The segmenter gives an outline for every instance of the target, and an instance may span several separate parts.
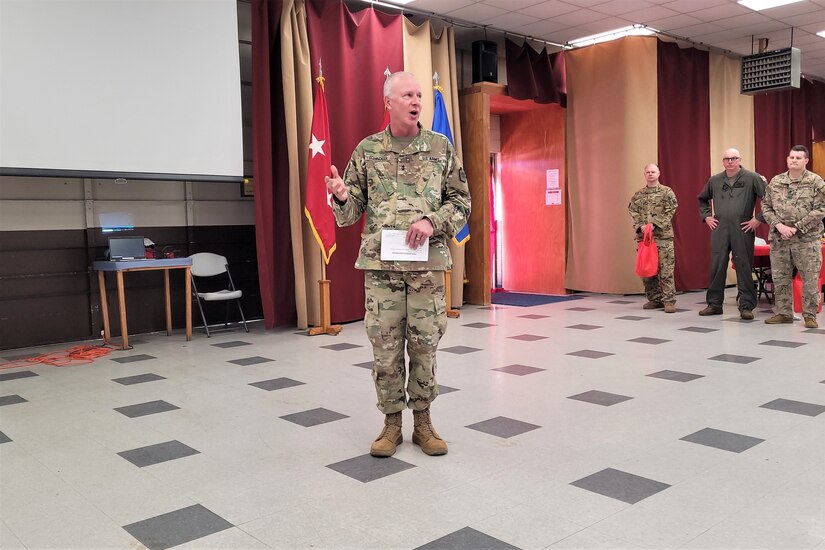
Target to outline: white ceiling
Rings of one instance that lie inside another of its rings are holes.
[[[693,42],[744,55],[758,51],[751,38],[769,38],[768,50],[790,47],[793,28],[793,46],[801,49],[803,74],[825,81],[825,39],[815,34],[825,30],[825,0],[803,0],[793,4],[756,12],[742,6],[734,0],[412,0],[405,7],[421,12],[425,12],[538,39],[563,44],[578,38],[635,24],[643,24],[668,34],[688,39]],[[466,31],[476,35],[473,39],[483,38],[483,30]]]

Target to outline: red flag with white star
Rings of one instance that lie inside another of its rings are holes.
[[[332,211],[332,196],[327,190],[325,177],[330,175],[331,158],[330,135],[323,75],[315,79],[319,85],[316,94],[309,147],[307,172],[305,213],[322,253],[325,263],[329,264],[330,258],[336,247],[335,223]]]

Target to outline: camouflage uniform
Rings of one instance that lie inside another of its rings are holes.
[[[425,410],[438,394],[435,379],[437,346],[446,328],[444,270],[451,268],[451,257],[446,241],[465,225],[470,213],[470,196],[466,175],[452,145],[443,135],[421,128],[419,123],[419,134],[405,147],[394,142],[389,128],[362,140],[353,153],[343,177],[349,197],[345,203],[334,199],[333,213],[339,226],[352,225],[367,212],[356,268],[365,270],[365,326],[374,351],[373,376],[378,397],[377,407],[386,414],[398,412],[407,406],[417,410]],[[381,233],[383,229],[407,230],[411,224],[426,217],[432,223],[435,233],[429,238],[428,261],[384,261],[380,259]],[[410,365],[405,399],[405,342]]]
[[[675,261],[672,220],[678,205],[676,197],[671,188],[661,184],[651,187],[645,186],[634,194],[628,206],[628,210],[633,220],[637,243],[643,239],[642,227],[649,223],[653,223],[653,236],[658,248],[659,270],[657,275],[643,279],[647,299],[651,302],[676,302],[676,292],[674,279]]]
[[[702,222],[712,214],[718,221],[718,225],[711,233],[710,279],[706,297],[707,306],[722,308],[727,277],[728,264],[731,253],[736,272],[740,311],[745,309],[752,310],[757,306],[757,297],[752,275],[755,237],[754,232],[744,232],[740,225],[753,217],[756,198],[765,196],[766,179],[757,173],[741,168],[730,183],[724,171],[711,177],[698,196],[700,215]],[[765,221],[761,212],[757,216],[758,221]],[[713,212],[710,204],[713,200]]]
[[[803,283],[803,293],[802,308],[803,316],[816,318],[820,291],[817,285],[822,263],[821,239],[825,214],[825,183],[821,177],[805,169],[798,180],[791,180],[787,172],[775,176],[768,185],[762,204],[762,211],[771,228],[769,235],[771,267],[775,299],[775,313],[792,316],[792,270],[796,266]],[[779,223],[797,228],[797,233],[787,240],[783,240],[774,226]]]

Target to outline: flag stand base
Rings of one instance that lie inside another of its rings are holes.
[[[456,318],[460,317],[460,310],[452,309],[451,302],[451,270],[445,270],[445,287],[446,309],[446,313],[448,318]]]
[[[319,293],[320,301],[319,306],[322,325],[309,329],[309,336],[325,334],[334,336],[341,332],[343,326],[330,324],[330,280],[319,280]]]

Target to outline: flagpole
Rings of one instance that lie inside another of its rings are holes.
[[[451,289],[452,282],[451,278],[452,272],[451,270],[445,270],[445,290],[446,314],[448,318],[458,318],[461,314],[459,310],[452,308],[452,287]],[[436,70],[433,75],[432,78],[434,82],[434,91],[442,91],[442,89],[439,85],[440,78]]]
[[[324,334],[334,336],[338,334],[342,331],[342,325],[331,325],[331,312],[330,287],[331,283],[326,276],[326,265],[327,259],[324,254],[324,250],[319,242],[318,244],[321,263],[321,278],[318,282],[319,302],[319,313],[320,325],[309,329],[308,334],[311,336]],[[319,59],[319,75],[316,79],[322,91],[324,87],[324,80],[321,61]],[[328,135],[325,139],[329,139]]]

